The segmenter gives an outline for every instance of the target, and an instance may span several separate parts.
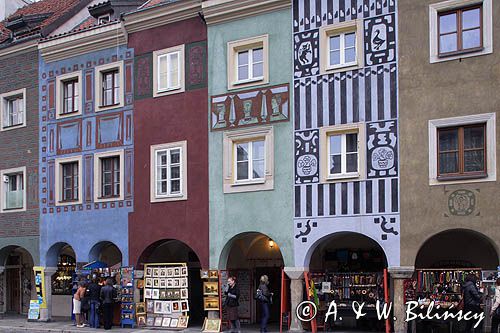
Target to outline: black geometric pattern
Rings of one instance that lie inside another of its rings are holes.
[[[319,181],[319,130],[312,130],[310,131],[295,132],[295,182],[298,184],[313,183]]]
[[[396,45],[395,22],[395,14],[385,15],[385,16],[368,19],[364,20],[364,41],[365,63],[368,66],[376,65],[389,62],[396,60]]]
[[[394,177],[398,175],[398,155],[397,132],[396,120],[391,121],[368,123],[367,127],[367,178]]]
[[[296,78],[306,76],[319,74],[319,32],[317,29],[308,32],[296,34],[294,38],[294,74]]]

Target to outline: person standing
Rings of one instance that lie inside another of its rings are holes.
[[[260,279],[260,283],[256,295],[256,300],[260,303],[261,311],[260,332],[267,332],[267,325],[270,315],[270,308],[272,293],[270,293],[268,286],[269,280],[267,275],[262,275]]]
[[[476,275],[471,273],[466,276],[464,285],[463,286],[464,310],[464,313],[470,312],[472,314],[480,314],[482,311],[481,306],[482,296],[478,289],[476,284],[477,280]],[[482,321],[477,327],[473,329],[475,322],[474,320],[468,320],[466,323],[466,333],[477,333],[482,332]]]
[[[75,316],[76,322],[76,326],[80,328],[85,326],[83,323],[82,313],[81,310],[82,300],[85,296],[86,289],[84,281],[80,281],[78,284],[78,288],[73,297],[73,313]]]
[[[106,281],[106,286],[102,287],[100,292],[100,296],[102,303],[103,308],[104,324],[104,330],[108,330],[112,328],[113,318],[113,304],[116,293],[116,291],[113,285],[113,281],[110,277]]]
[[[92,282],[88,286],[87,288],[90,305],[90,314],[89,319],[90,323],[90,327],[95,328],[99,328],[100,325],[99,320],[99,316],[100,296],[101,286],[97,282],[96,276],[93,276]]]
[[[500,317],[496,313],[497,308],[499,308],[500,304],[500,278],[497,278],[495,286],[495,295],[493,301],[493,305],[490,314],[491,318],[492,316],[491,327],[491,332],[494,333],[498,333],[498,329],[500,322]]]
[[[240,293],[240,291],[236,283],[236,277],[232,276],[228,278],[228,284],[229,288],[225,293],[226,296],[225,303],[228,319],[231,324],[231,332],[235,332],[240,333],[241,329],[238,312]]]

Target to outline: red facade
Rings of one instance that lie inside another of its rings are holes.
[[[129,34],[129,47],[135,48],[135,81],[134,134],[135,138],[134,181],[135,200],[134,211],[129,217],[129,251],[131,265],[139,265],[140,258],[150,245],[165,240],[178,240],[189,246],[197,255],[203,267],[208,267],[208,147],[208,127],[206,111],[208,107],[206,45],[206,26],[198,16],[186,20]],[[150,198],[151,176],[151,146],[175,142],[187,140],[187,200],[152,203]],[[185,92],[153,98],[153,52],[183,44],[185,48]]]

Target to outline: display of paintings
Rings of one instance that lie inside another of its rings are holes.
[[[146,282],[145,284],[146,288],[152,288],[153,286],[153,279],[151,278],[146,278]]]
[[[180,280],[179,278],[175,278],[174,280],[173,278],[173,287],[175,288],[179,288],[180,286]]]
[[[162,301],[155,301],[154,304],[154,312],[155,314],[159,314],[163,313],[163,306]]]
[[[164,300],[167,299],[167,290],[160,290],[160,299]]]
[[[146,313],[146,306],[144,302],[137,302],[136,305],[136,313],[138,314],[142,314]]]
[[[148,316],[146,320],[146,325],[149,326],[154,326],[154,324],[155,318],[152,316]]]
[[[162,325],[163,317],[155,317],[154,324],[155,327],[161,327]]]
[[[188,276],[188,270],[186,266],[182,266],[184,267],[181,267],[181,276],[184,277]]]
[[[174,269],[172,268],[167,268],[167,277],[173,277],[174,275]]]
[[[145,272],[145,277],[152,277],[152,268],[148,267]]]
[[[173,298],[175,299],[179,299],[181,298],[181,294],[180,290],[173,290]]]
[[[212,279],[218,279],[218,271],[216,270],[210,270],[209,273],[209,278]]]
[[[183,299],[187,299],[188,297],[188,290],[186,287],[185,289],[181,289],[180,292],[180,298]]]
[[[144,287],[144,280],[142,279],[138,279],[137,282],[137,289],[143,289]]]
[[[494,270],[482,270],[481,273],[483,282],[487,282],[491,283],[496,282],[497,279],[499,275],[498,271]]]
[[[159,277],[160,275],[160,268],[153,268],[153,277]]]
[[[177,328],[178,322],[179,320],[176,318],[172,318],[171,320],[170,327],[173,328]]]
[[[162,288],[166,288],[166,278],[160,278],[160,280],[159,287]]]
[[[162,310],[164,314],[171,314],[172,312],[172,303],[169,301],[165,301],[164,303],[163,301],[163,306]]]
[[[184,277],[180,278],[180,287],[182,288],[186,288],[188,285],[188,279],[187,277]]]
[[[164,268],[160,268],[160,277],[167,277],[167,268],[163,267]]]
[[[201,269],[200,274],[201,279],[208,279],[209,277],[209,271],[207,270],[202,270]]]
[[[175,267],[174,270],[174,277],[179,277],[181,276],[180,271],[180,267]]]
[[[219,287],[218,282],[204,282],[203,285],[203,294],[207,296],[218,296],[219,292]]]
[[[146,315],[144,314],[138,314],[137,317],[137,323],[139,327],[143,327],[146,326]]]
[[[178,328],[186,328],[188,327],[189,317],[190,316],[180,316],[178,319]]]
[[[145,289],[144,295],[145,299],[151,299],[152,297],[152,289],[147,289],[149,288]]]
[[[159,289],[153,289],[152,292],[152,296],[151,298],[156,300],[159,299]]]
[[[183,300],[181,301],[180,302],[181,312],[188,312],[189,310],[189,304],[187,300]]]
[[[173,278],[168,278],[167,281],[167,288],[173,288],[174,280]]]
[[[219,310],[219,298],[217,297],[205,297],[204,300],[204,310],[206,311]]]
[[[154,302],[156,301],[150,300],[146,300],[146,302],[147,308],[146,306],[147,313],[154,313]]]
[[[170,317],[164,317],[162,321],[162,327],[170,327],[171,319]]]
[[[158,278],[154,278],[153,281],[153,287],[155,288],[159,288],[160,286],[160,279]]]
[[[167,299],[173,299],[174,297],[174,291],[172,290],[167,290]]]
[[[176,313],[181,312],[181,306],[180,302],[182,301],[173,301],[172,304],[172,313]]]
[[[220,330],[221,324],[221,320],[219,319],[213,319],[205,318],[202,330],[202,332],[218,333]]]

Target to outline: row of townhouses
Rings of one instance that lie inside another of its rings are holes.
[[[140,270],[148,263],[187,262],[189,271],[191,322],[198,323],[205,317],[199,269],[213,269],[233,271],[251,295],[261,275],[268,274],[271,288],[289,311],[291,331],[308,326],[297,319],[294,309],[305,297],[310,278],[325,288],[338,299],[370,301],[383,298],[382,275],[387,268],[389,296],[397,318],[404,318],[404,301],[424,297],[420,278],[441,271],[447,274],[498,269],[500,241],[497,168],[500,58],[492,45],[500,43],[500,2],[489,0],[119,0],[43,0],[28,4],[24,1],[1,1],[0,38],[0,313],[25,313],[36,294],[33,266],[44,268],[47,309],[42,309],[41,319],[70,315],[72,271],[96,260],[111,266],[133,266]],[[260,312],[250,296],[240,307],[240,317],[251,323],[256,321]],[[341,325],[375,328],[378,324],[370,320],[345,320]],[[280,306],[274,306],[270,320],[280,321]],[[406,324],[401,319],[393,322],[395,331],[402,332]],[[338,284],[348,282],[351,289],[334,288]]]

